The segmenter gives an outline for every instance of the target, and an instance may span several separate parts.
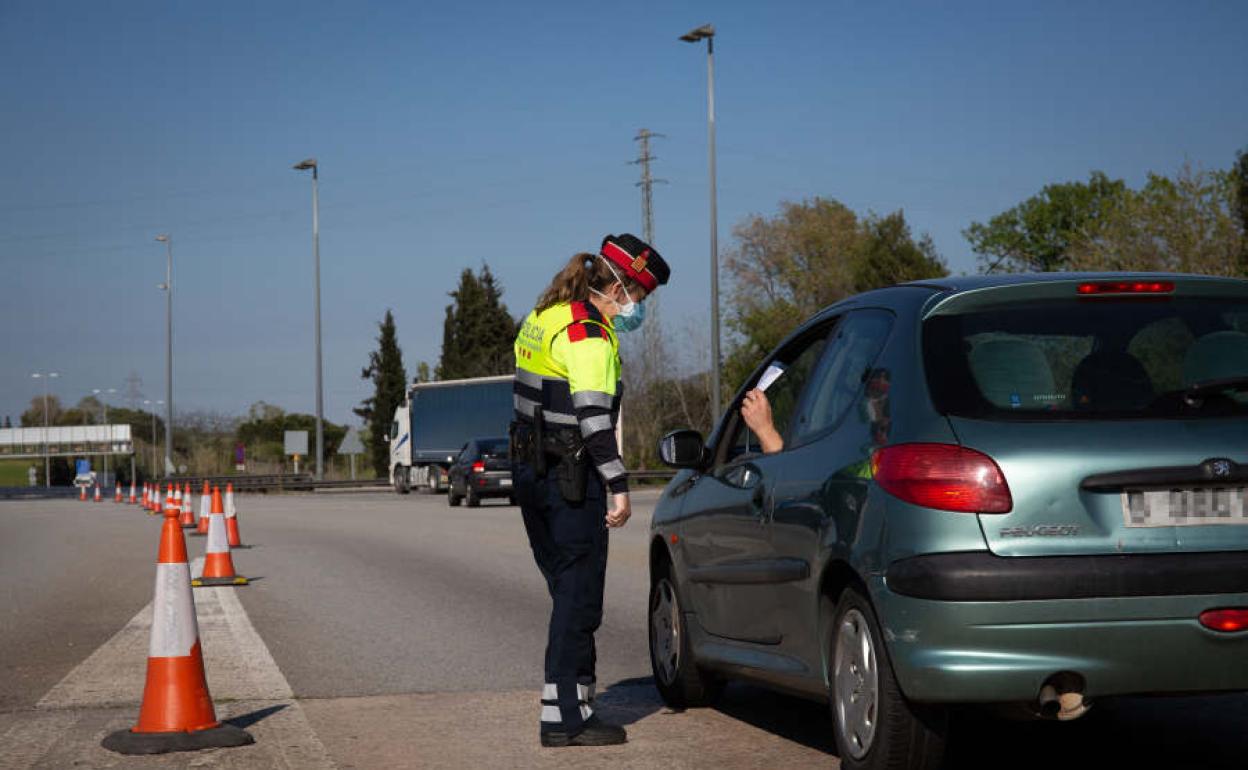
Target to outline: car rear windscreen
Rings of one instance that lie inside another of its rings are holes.
[[[480,441],[478,442],[480,449],[481,456],[491,458],[506,457],[508,454],[508,439],[497,439],[499,440]]]
[[[1140,418],[1205,418],[1248,414],[1248,297],[1157,297],[1049,299],[979,307],[958,314],[936,315],[923,322],[923,347],[926,375],[935,406],[942,413],[965,417],[1026,420]]]

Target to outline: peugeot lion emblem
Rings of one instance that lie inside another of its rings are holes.
[[[1230,476],[1233,469],[1233,463],[1227,459],[1216,459],[1208,461],[1208,467],[1213,477],[1222,478]]]

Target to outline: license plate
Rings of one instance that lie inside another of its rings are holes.
[[[1209,487],[1197,488],[1153,490],[1125,490],[1121,496],[1125,527],[1197,526],[1223,524],[1248,524],[1248,487]]]
[[[508,478],[504,478],[506,479],[501,479],[499,483],[501,487],[508,487],[512,486],[512,479]]]

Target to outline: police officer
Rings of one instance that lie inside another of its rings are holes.
[[[631,514],[627,478],[615,437],[621,394],[621,366],[617,334],[638,328],[644,318],[644,298],[669,280],[670,268],[653,248],[633,235],[606,236],[597,254],[577,253],[554,278],[523,323],[515,342],[516,372],[514,388],[515,420],[512,426],[513,480],[532,550],[553,601],[545,659],[545,683],[542,695],[540,734],[542,746],[622,744],[626,739],[624,728],[604,722],[593,713],[596,658],[594,634],[601,623],[609,528],[624,526]]]

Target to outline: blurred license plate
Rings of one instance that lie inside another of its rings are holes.
[[[500,486],[504,487],[508,487],[512,486],[512,479],[508,478],[500,479]]]
[[[1248,524],[1248,487],[1197,488],[1156,490],[1126,490],[1121,495],[1125,526],[1130,527],[1149,527],[1229,524]]]

